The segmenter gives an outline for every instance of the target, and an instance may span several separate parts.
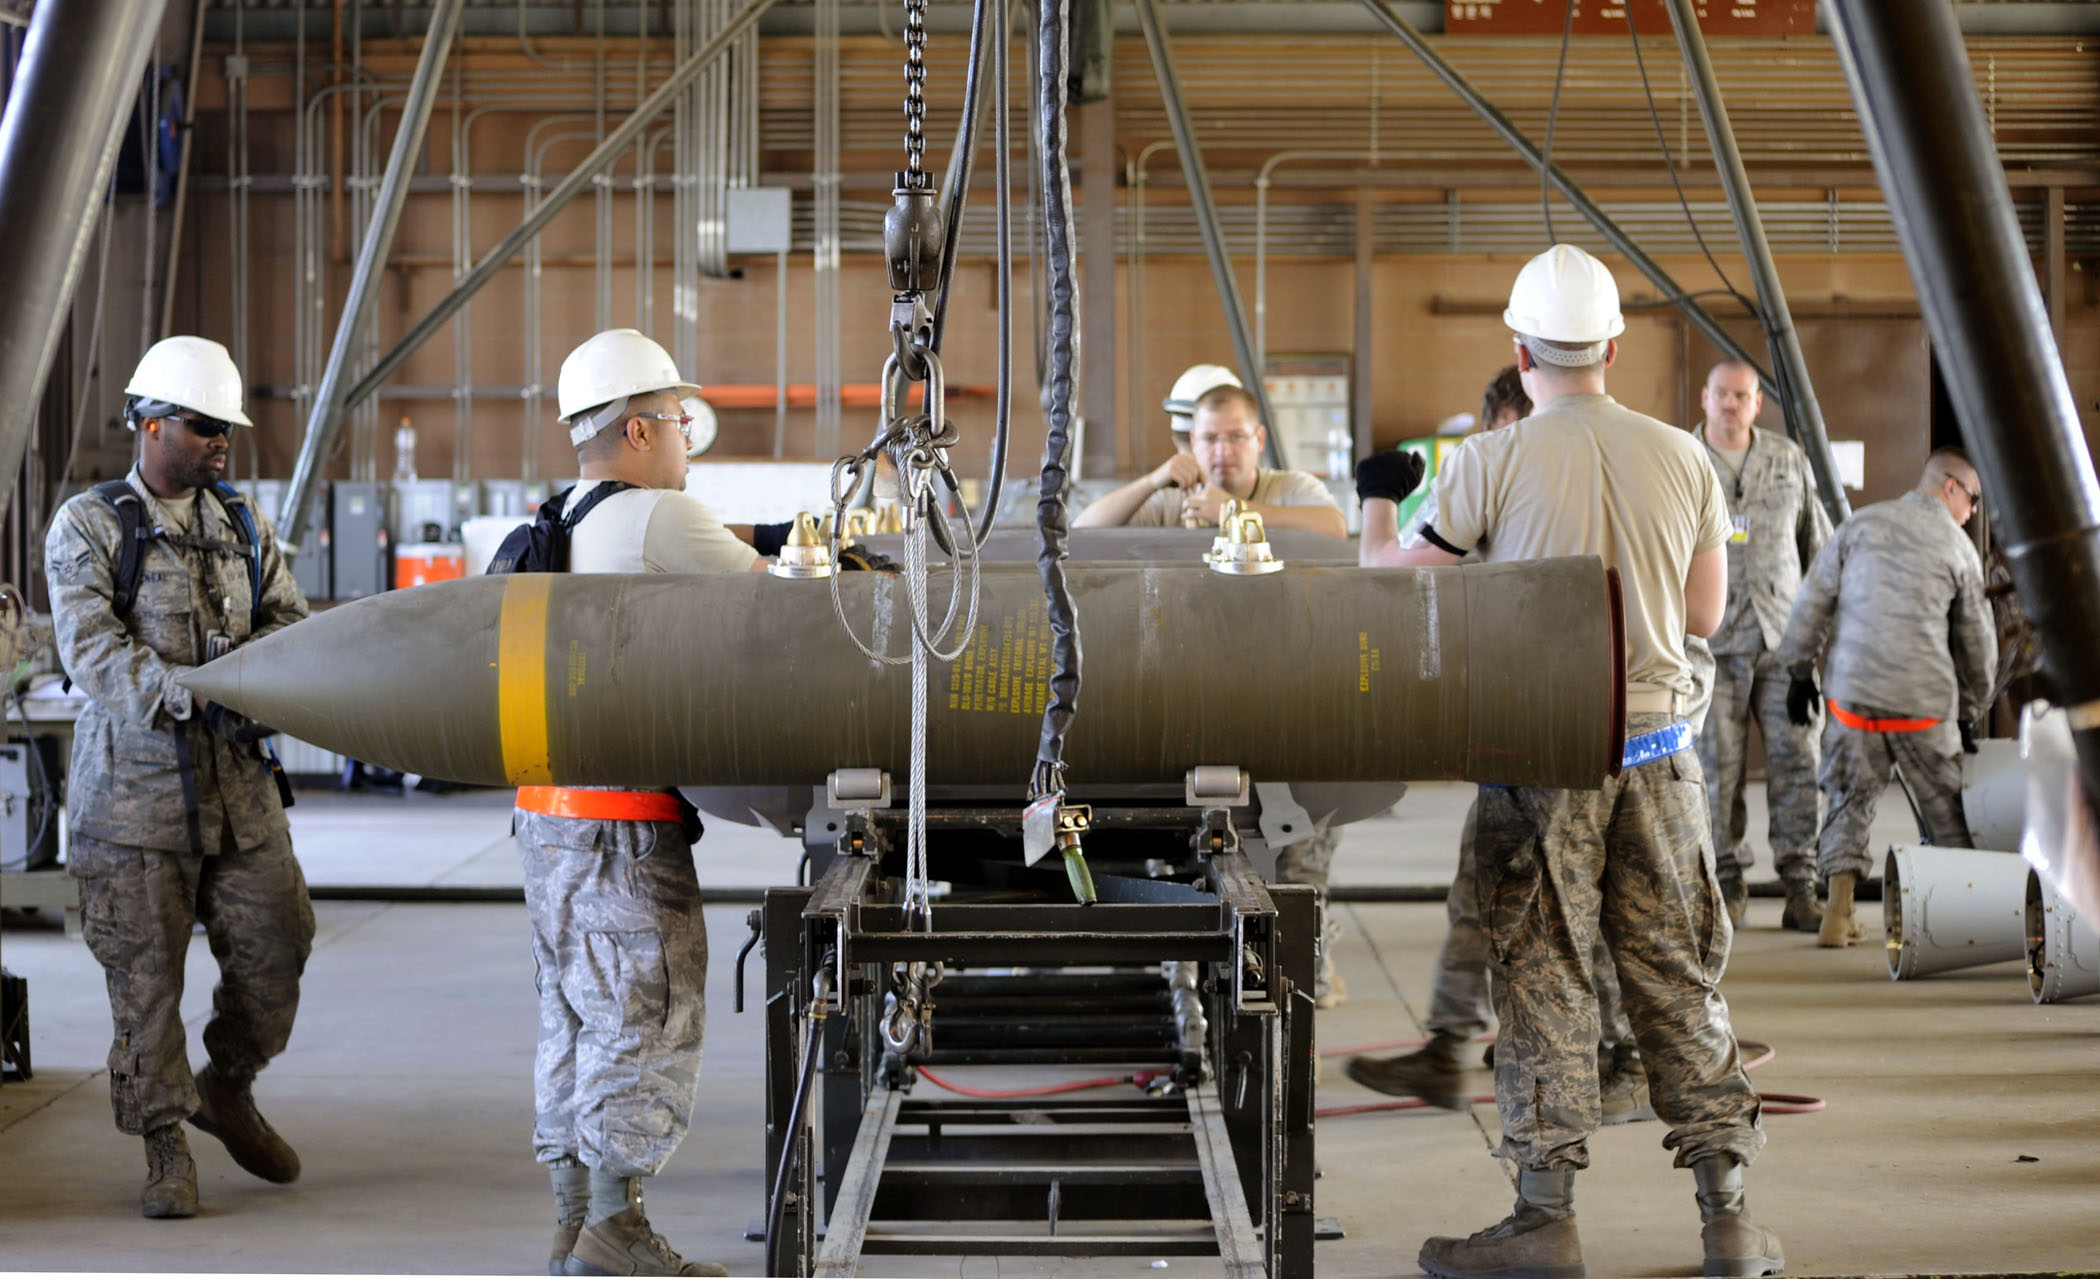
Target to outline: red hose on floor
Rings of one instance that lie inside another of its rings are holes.
[[[923,1066],[916,1067],[918,1075],[937,1087],[966,1097],[991,1100],[1020,1099],[1050,1096],[1128,1084],[1143,1089],[1163,1072],[1145,1072],[1131,1075],[1107,1076],[1040,1087],[1017,1089],[977,1089],[956,1084],[946,1080]]]

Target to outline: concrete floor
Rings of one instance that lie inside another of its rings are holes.
[[[307,1173],[294,1187],[272,1187],[241,1174],[211,1138],[195,1136],[204,1212],[193,1222],[146,1222],[136,1215],[140,1144],[113,1131],[102,1069],[109,1024],[98,970],[81,945],[47,924],[16,921],[6,937],[6,965],[30,980],[37,1080],[0,1089],[0,1267],[10,1271],[536,1272],[551,1219],[545,1183],[529,1152],[533,996],[522,906],[324,903],[294,1043],[257,1085],[263,1108],[301,1152]],[[2093,1203],[2100,1171],[2100,1003],[2033,1007],[2016,964],[1899,985],[1888,981],[1878,946],[1829,953],[1777,928],[1778,901],[1760,898],[1737,942],[1725,986],[1742,1036],[1774,1044],[1779,1056],[1754,1076],[1761,1089],[1826,1098],[1823,1113],[1769,1116],[1770,1147],[1752,1171],[1752,1207],[1783,1234],[1795,1275],[2056,1272],[2100,1264]],[[1508,1210],[1509,1178],[1494,1158],[1492,1106],[1465,1115],[1419,1112],[1325,1119],[1320,1128],[1319,1214],[1340,1218],[1348,1237],[1318,1245],[1323,1275],[1409,1275],[1422,1237],[1478,1229]],[[742,907],[708,911],[714,945],[708,1050],[693,1134],[648,1194],[652,1220],[684,1251],[757,1274],[762,1252],[742,1231],[761,1210],[758,1017],[732,1013],[730,959],[745,934]],[[503,884],[518,880],[501,796],[310,797],[295,811],[296,841],[314,883]],[[1603,1277],[1697,1274],[1699,1237],[1689,1175],[1672,1170],[1652,1122],[1603,1131],[1577,1195],[1591,1274]],[[1338,957],[1352,996],[1319,1025],[1327,1050],[1417,1034],[1443,923],[1440,905],[1349,905]],[[1469,787],[1423,786],[1391,816],[1349,829],[1336,868],[1337,883],[1427,883],[1446,876]],[[701,847],[703,884],[777,883],[791,873],[795,848],[768,835],[718,824]],[[916,1269],[962,1276],[1155,1274],[1164,1262],[1004,1263],[971,1257]],[[214,970],[202,937],[194,942],[185,1012],[200,1027]],[[1323,1107],[1376,1099],[1330,1068],[1320,1088]],[[1888,838],[1905,838],[1908,819],[1892,794],[1882,824]],[[1210,1274],[1201,1259],[1174,1259],[1170,1270]]]

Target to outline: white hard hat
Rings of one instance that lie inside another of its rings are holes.
[[[1232,370],[1216,364],[1197,364],[1184,371],[1174,383],[1162,406],[1170,416],[1172,430],[1185,433],[1192,429],[1192,417],[1196,403],[1204,394],[1221,386],[1243,387],[1241,380]]]
[[[711,405],[697,395],[687,395],[681,399],[682,411],[692,419],[690,442],[686,453],[689,458],[697,457],[706,452],[716,440],[718,432],[718,418]]]
[[[625,328],[602,331],[575,348],[562,363],[556,388],[560,422],[571,423],[588,410],[638,394],[668,390],[681,398],[701,391],[700,385],[682,379],[668,353],[658,344],[635,329]],[[572,441],[579,444],[597,433],[601,423],[576,436],[581,424],[571,430]]]
[[[1558,244],[1526,263],[1516,279],[1504,317],[1505,324],[1518,334],[1566,344],[1600,344],[1621,334],[1625,328],[1617,286],[1609,269],[1592,255],[1573,245]],[[1578,363],[1592,363],[1595,356],[1587,356]]]
[[[244,426],[254,425],[242,410],[243,388],[241,376],[224,345],[196,336],[172,336],[156,343],[143,354],[124,390],[127,395],[177,406],[205,416]]]

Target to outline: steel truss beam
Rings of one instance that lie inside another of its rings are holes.
[[[1993,514],[2024,607],[2042,639],[2044,672],[2053,698],[2069,710],[2087,797],[2100,800],[2100,564],[2100,490],[2079,415],[1952,9],[1942,0],[1827,0],[1824,7],[1907,258],[1933,346]]]
[[[1619,252],[1664,293],[1680,313],[1727,355],[1755,369],[1766,392],[1781,397],[1779,383],[1739,341],[1694,299],[1556,164],[1549,165],[1539,147],[1428,43],[1420,31],[1398,14],[1389,0],[1361,0],[1374,16],[1509,144],[1536,171],[1543,171],[1555,190]]]
[[[1786,394],[1780,401],[1791,434],[1806,452],[1824,505],[1834,525],[1849,517],[1850,509],[1828,440],[1825,425],[1750,184],[1691,0],[1667,0],[1670,16],[1720,176],[1752,275],[1772,356]]]
[[[0,508],[16,485],[60,339],[71,316],[71,303],[109,184],[126,114],[133,103],[160,24],[163,0],[44,0],[34,8],[16,80],[0,125],[0,223],[9,238],[0,263],[0,370]]]
[[[1185,179],[1190,201],[1201,232],[1243,383],[1259,402],[1262,422],[1268,427],[1266,461],[1277,468],[1287,465],[1279,437],[1279,427],[1265,388],[1264,369],[1259,363],[1248,329],[1246,313],[1217,216],[1212,190],[1201,151],[1185,108],[1169,43],[1154,0],[1134,0]]]
[[[572,171],[545,196],[505,239],[493,248],[341,398],[340,408],[326,421],[317,415],[310,423],[299,466],[278,519],[279,530],[301,529],[313,498],[319,462],[331,450],[343,416],[370,397],[395,372],[579,194],[622,155],[653,120],[671,107],[681,92],[704,71],[776,1],[747,0],[700,49],[678,67]]]
[[[284,554],[294,556],[309,516],[320,469],[325,465],[348,409],[344,387],[354,348],[362,337],[409,191],[409,171],[421,151],[447,59],[459,27],[465,0],[437,0],[425,38],[356,264],[350,286],[277,525]]]

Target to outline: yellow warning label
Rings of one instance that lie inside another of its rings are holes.
[[[1372,676],[1381,670],[1382,651],[1370,644],[1368,633],[1359,631],[1358,686],[1360,694],[1371,692]]]
[[[572,640],[568,654],[566,682],[567,696],[574,699],[581,688],[587,681],[586,657],[579,640]]]
[[[1016,614],[997,619],[984,618],[961,656],[949,666],[948,709],[1032,716],[1042,715],[1048,699],[1047,683],[1051,670],[1051,630],[1045,605],[1039,601]]]

